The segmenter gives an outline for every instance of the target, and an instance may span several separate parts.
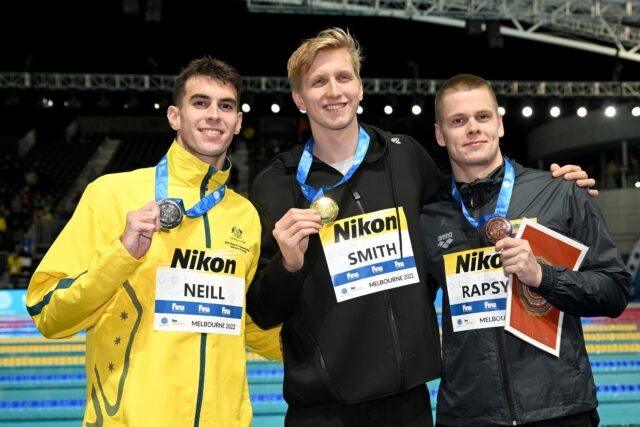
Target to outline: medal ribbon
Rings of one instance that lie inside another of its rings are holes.
[[[506,157],[503,157],[505,168],[504,176],[500,190],[495,210],[493,214],[484,215],[478,221],[471,217],[457,188],[456,183],[455,176],[452,174],[451,192],[453,197],[461,206],[463,214],[469,223],[475,228],[483,227],[484,225],[490,218],[498,216],[506,218],[508,208],[512,193],[515,177],[515,172],[514,168],[510,162]]]
[[[168,199],[178,203],[181,209],[188,217],[195,218],[203,215],[217,204],[224,198],[226,186],[226,182],[203,198],[188,210],[185,210],[183,201],[179,198],[168,198],[168,161],[166,153],[156,167],[155,186],[155,200],[158,201]],[[214,167],[210,167],[210,170],[217,171]],[[225,165],[229,164],[225,158]]]
[[[299,162],[296,175],[296,179],[304,196],[308,201],[312,202],[323,196],[326,191],[329,191],[348,181],[353,174],[362,162],[369,146],[370,138],[363,128],[359,126],[358,142],[352,165],[340,181],[332,185],[326,185],[321,187],[317,190],[310,186],[305,184],[307,178],[311,167],[313,156],[312,151],[314,140],[311,136],[306,144],[301,158]]]

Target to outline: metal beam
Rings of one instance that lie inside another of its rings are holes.
[[[389,17],[464,28],[467,20],[500,21],[500,34],[594,52],[640,62],[640,0],[610,0],[606,1],[586,0],[381,0],[247,0],[248,11],[270,13],[330,14]]]
[[[105,74],[32,73],[5,73],[0,73],[0,90],[8,91],[15,90],[46,90],[129,92],[172,92],[175,76],[169,75]],[[570,97],[631,97],[640,98],[640,81],[615,82],[611,81],[582,82],[578,81],[491,81],[497,96]],[[408,79],[364,78],[363,82],[365,93],[369,95],[397,95],[404,96],[419,95],[432,96],[445,81],[440,79]],[[244,91],[250,93],[289,93],[290,89],[287,79],[283,77],[250,76],[243,78]]]

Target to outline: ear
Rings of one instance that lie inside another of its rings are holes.
[[[305,104],[303,99],[300,93],[296,91],[292,91],[292,97],[294,101],[295,104],[299,110],[306,110]]]
[[[240,132],[242,124],[243,113],[242,112],[238,112],[238,118],[234,131],[234,135],[238,135]]]
[[[499,127],[498,132],[499,137],[501,138],[503,137],[505,133],[504,131],[503,120],[502,115],[498,114],[498,123]]]
[[[172,105],[168,107],[167,113],[167,117],[170,125],[172,129],[176,131],[180,130],[181,125],[180,124],[180,119],[179,108],[175,106]]]
[[[435,128],[435,134],[436,140],[439,146],[444,147],[446,147],[445,139],[444,138],[440,125],[436,122],[434,126]]]

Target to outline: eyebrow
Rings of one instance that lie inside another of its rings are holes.
[[[209,100],[212,98],[209,96],[204,94],[196,93],[197,94],[193,94],[189,99],[189,100],[200,99],[205,99]]]
[[[325,72],[321,73],[307,74],[307,78],[308,80],[312,80],[318,78],[318,77],[322,77],[326,76],[327,73],[323,73]]]
[[[189,97],[190,101],[197,99],[205,99],[210,101],[213,99],[209,96],[204,94],[197,93]],[[236,99],[231,97],[226,97],[228,98],[223,98],[218,100],[218,102],[226,102],[233,103],[234,105],[238,104]]]
[[[325,71],[321,72],[317,72],[313,74],[308,74],[308,79],[312,80],[312,79],[320,77],[324,77],[330,75],[336,75],[347,74],[351,76],[355,76],[355,72],[352,70],[346,69],[342,69],[332,72]]]
[[[484,109],[473,112],[472,115],[483,114],[493,114],[493,111],[489,109]],[[454,113],[447,117],[447,118],[451,119],[452,118],[462,117],[466,117],[470,114],[464,113]]]
[[[449,120],[462,117],[466,117],[467,115],[468,114],[460,113],[455,113],[450,115],[444,118],[447,120]]]

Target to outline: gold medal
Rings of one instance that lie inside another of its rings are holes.
[[[316,200],[311,203],[310,208],[315,210],[321,218],[321,224],[326,224],[334,221],[337,217],[339,212],[339,208],[337,203],[332,199],[328,197],[324,196]]]

